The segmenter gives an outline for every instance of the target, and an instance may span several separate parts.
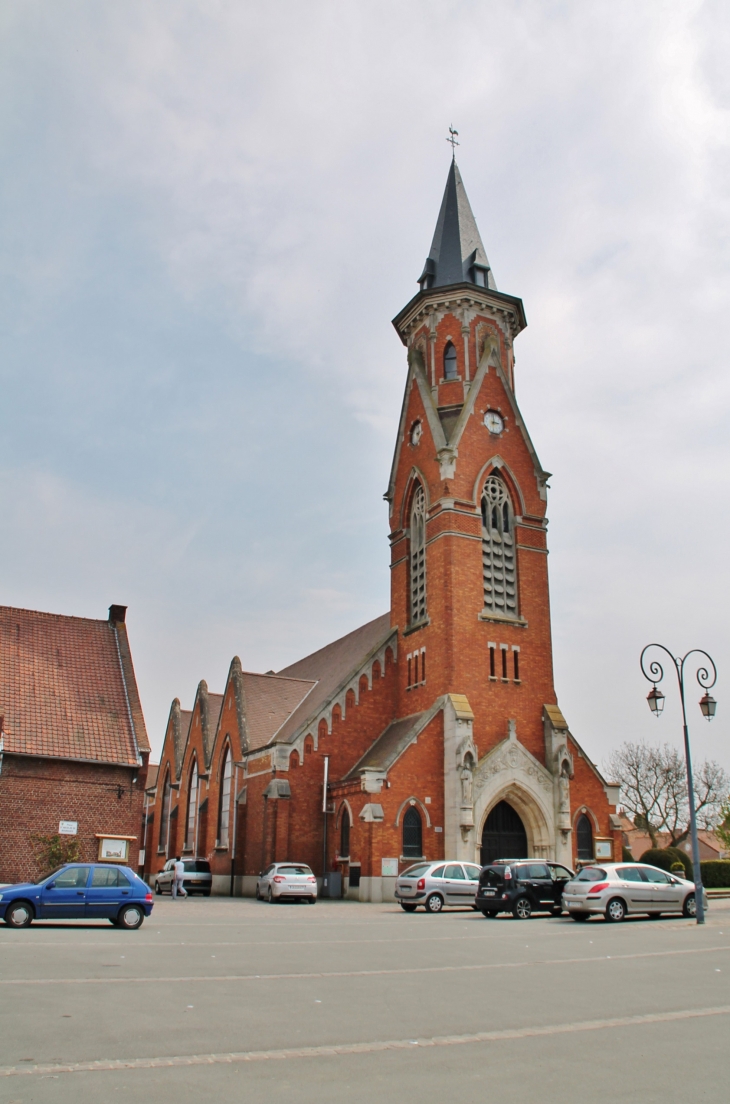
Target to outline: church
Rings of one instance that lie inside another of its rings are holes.
[[[553,679],[546,512],[549,473],[543,469],[516,401],[514,342],[527,323],[521,299],[498,290],[457,166],[452,159],[432,244],[414,295],[393,321],[408,358],[404,394],[388,489],[391,595],[389,612],[275,674],[246,672],[235,656],[219,694],[200,681],[191,710],[172,702],[156,783],[148,792],[144,833],[145,875],[151,882],[169,857],[185,854],[210,860],[215,893],[254,895],[257,875],[272,861],[306,861],[319,877],[339,871],[344,896],[363,901],[392,900],[397,875],[417,859],[486,861],[499,857],[545,857],[574,867],[583,860],[621,858],[622,833],[615,809],[619,788],[605,780],[571,731],[557,703]]]

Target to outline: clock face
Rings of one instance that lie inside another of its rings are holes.
[[[412,445],[418,445],[422,435],[422,425],[420,421],[416,421],[411,429],[410,440]]]
[[[484,423],[490,433],[497,434],[501,434],[504,428],[504,422],[500,413],[493,410],[488,410],[484,416]]]

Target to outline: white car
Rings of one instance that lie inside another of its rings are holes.
[[[306,900],[313,905],[317,900],[317,881],[311,870],[306,864],[287,862],[283,863],[272,863],[258,877],[255,898],[273,903],[286,899]]]
[[[620,922],[629,914],[644,913],[655,917],[665,913],[680,913],[687,917],[694,917],[696,913],[695,888],[692,882],[650,865],[638,863],[615,863],[584,867],[572,881],[565,885],[562,898],[563,907],[575,921],[587,921],[592,914],[601,914],[608,922]],[[707,909],[706,894],[702,896]]]

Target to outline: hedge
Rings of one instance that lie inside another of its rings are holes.
[[[723,860],[706,860],[700,862],[702,881],[703,885],[707,888],[730,888],[730,860],[727,859]]]
[[[679,849],[672,847],[663,849],[653,848],[646,851],[641,855],[640,861],[670,872],[673,864],[681,863],[684,868],[687,879],[693,881],[694,877],[691,859]]]

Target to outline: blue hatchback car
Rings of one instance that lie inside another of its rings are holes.
[[[65,865],[36,883],[29,883],[0,887],[0,915],[9,926],[17,928],[28,927],[33,920],[94,919],[107,919],[115,926],[131,930],[139,928],[145,917],[150,915],[153,907],[153,896],[148,886],[128,867],[99,863],[74,863]]]

